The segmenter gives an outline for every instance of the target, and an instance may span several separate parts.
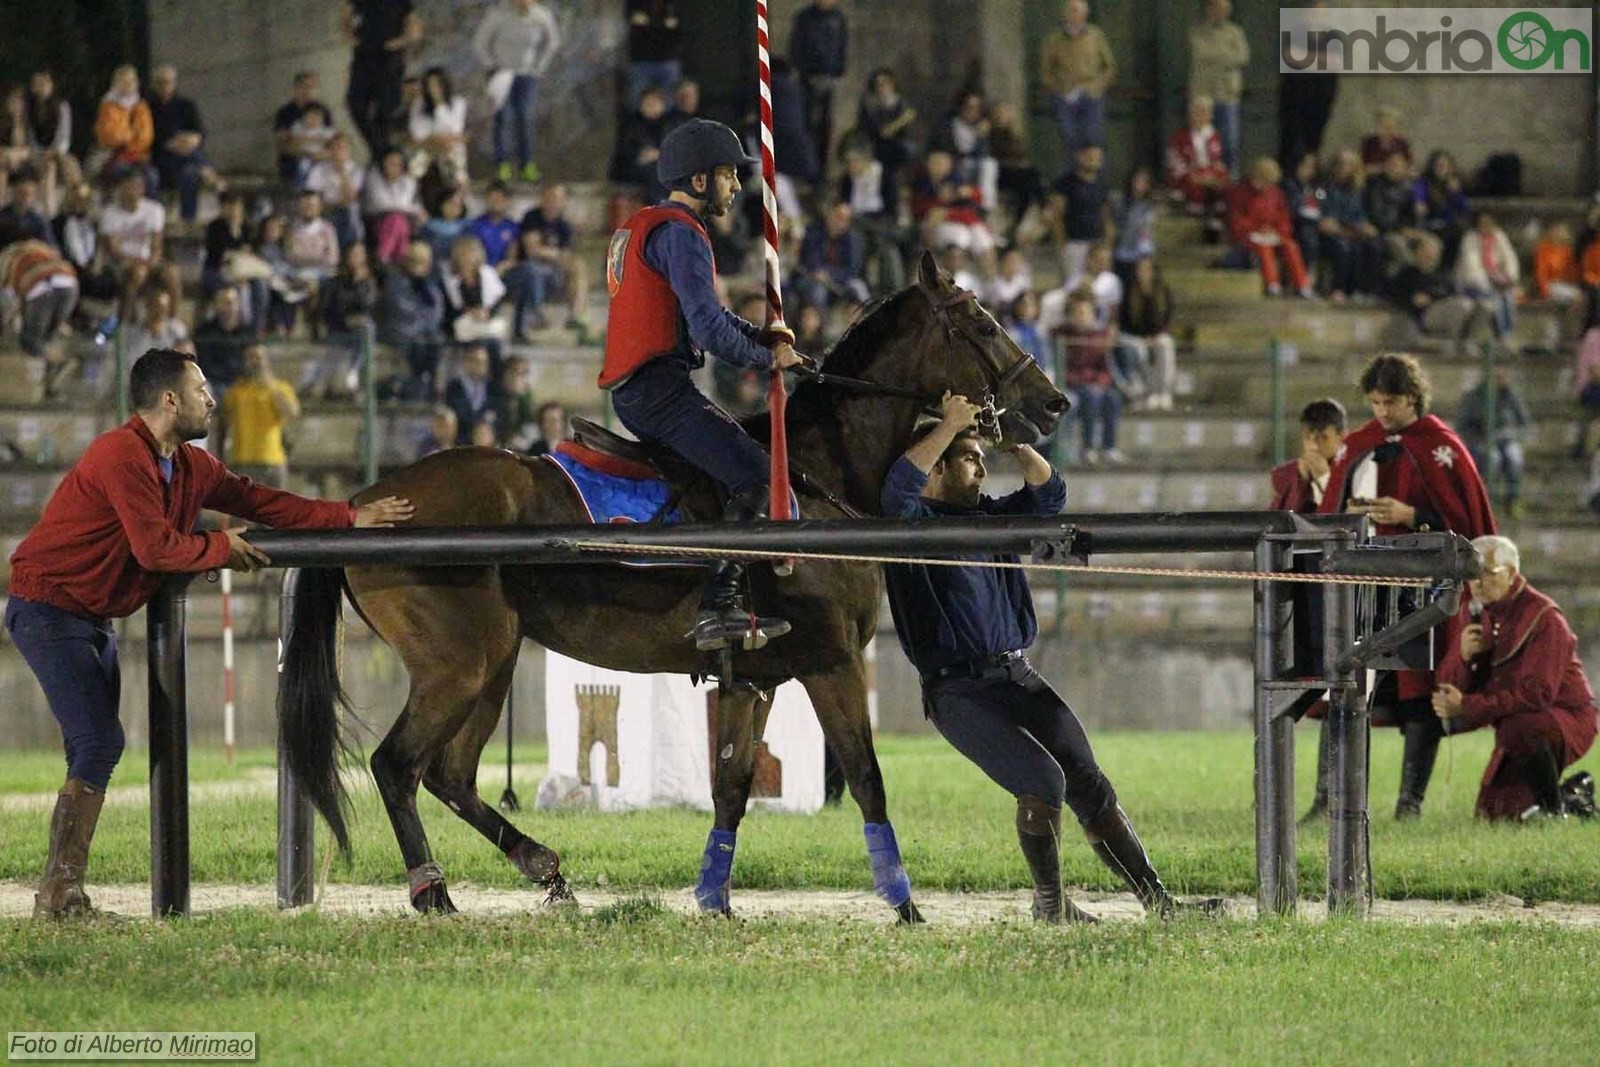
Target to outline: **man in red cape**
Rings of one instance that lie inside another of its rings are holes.
[[[1482,537],[1474,542],[1484,557],[1484,574],[1468,584],[1475,602],[1482,605],[1481,621],[1466,626],[1440,659],[1432,707],[1452,735],[1485,726],[1494,728],[1496,743],[1483,777],[1476,808],[1479,817],[1492,820],[1525,819],[1536,813],[1562,814],[1566,807],[1565,795],[1573,788],[1589,803],[1575,813],[1592,812],[1592,795],[1575,782],[1558,785],[1561,771],[1581,758],[1594,742],[1597,730],[1596,701],[1577,654],[1577,640],[1562,613],[1550,598],[1532,588],[1520,572],[1520,554],[1514,542],[1502,537]]]
[[[1375,417],[1348,435],[1330,467],[1328,483],[1318,508],[1319,513],[1367,513],[1378,536],[1449,531],[1471,539],[1498,532],[1486,488],[1465,444],[1441,419],[1428,413],[1429,385],[1416,359],[1408,355],[1380,354],[1369,363],[1358,384]],[[1418,818],[1444,730],[1432,710],[1433,671],[1381,672],[1372,698],[1374,724],[1399,726],[1405,739],[1400,789],[1395,812],[1397,819]],[[1326,758],[1320,751],[1317,799],[1310,815],[1318,815],[1326,803]],[[1465,620],[1459,615],[1445,625],[1441,648],[1455,644]],[[1321,745],[1326,750],[1326,726]]]

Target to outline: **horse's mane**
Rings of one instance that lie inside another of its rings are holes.
[[[826,372],[846,377],[859,377],[866,373],[875,359],[904,334],[903,313],[918,289],[913,285],[871,303],[820,360]],[[836,408],[837,394],[830,395],[828,387],[804,381],[796,390],[789,402],[789,417],[795,425],[810,424]],[[754,437],[764,443],[770,438],[770,415],[764,410],[741,420],[741,426]]]

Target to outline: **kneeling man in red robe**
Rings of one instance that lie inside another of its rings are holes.
[[[1432,704],[1449,734],[1492,725],[1497,741],[1481,782],[1476,811],[1484,819],[1520,819],[1541,812],[1559,815],[1565,806],[1560,772],[1584,756],[1597,736],[1597,712],[1594,696],[1577,653],[1576,639],[1564,615],[1550,598],[1532,588],[1521,574],[1518,547],[1506,537],[1486,536],[1472,541],[1484,557],[1484,574],[1468,584],[1475,603],[1483,605],[1481,619],[1464,628],[1438,666]]]

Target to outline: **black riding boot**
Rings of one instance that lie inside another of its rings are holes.
[[[691,634],[699,651],[718,651],[737,641],[746,651],[761,649],[772,638],[789,633],[790,625],[786,620],[773,617],[759,617],[740,603],[740,590],[745,574],[745,564],[723,559],[714,565],[703,594],[697,620]],[[724,512],[725,521],[747,522],[763,514],[765,488],[736,496],[729,500]]]
[[[1322,821],[1326,816],[1329,800],[1329,720],[1325,717],[1320,723],[1314,798],[1311,805],[1298,824],[1303,827],[1313,825]]]
[[[1165,919],[1187,910],[1208,913],[1221,911],[1221,900],[1210,900],[1194,905],[1180,903],[1168,893],[1124,811],[1118,804],[1106,815],[1083,827],[1096,856],[1133,891],[1147,912]]]
[[[1065,897],[1062,888],[1059,858],[1059,845],[1061,810],[1036,796],[1023,796],[1018,798],[1016,821],[1020,847],[1029,868],[1034,887],[1032,907],[1033,919],[1054,925],[1069,922],[1098,922],[1096,918],[1083,911]]]
[[[1412,719],[1405,721],[1402,726],[1404,741],[1400,788],[1395,810],[1395,819],[1400,820],[1419,819],[1426,791],[1431,778],[1443,733],[1438,719],[1430,716],[1426,719]]]
[[[1567,815],[1560,780],[1560,762],[1553,748],[1546,742],[1540,742],[1536,749],[1523,762],[1522,770],[1536,803],[1537,811],[1523,814],[1525,819],[1537,814],[1554,817]]]

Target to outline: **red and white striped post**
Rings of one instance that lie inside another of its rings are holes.
[[[779,245],[767,0],[756,0],[761,153],[764,219],[767,310],[768,331],[788,331],[783,318]],[[770,381],[769,398],[771,425],[771,467],[769,516],[775,521],[788,518],[790,493],[785,421],[787,395],[782,373],[775,369]]]

